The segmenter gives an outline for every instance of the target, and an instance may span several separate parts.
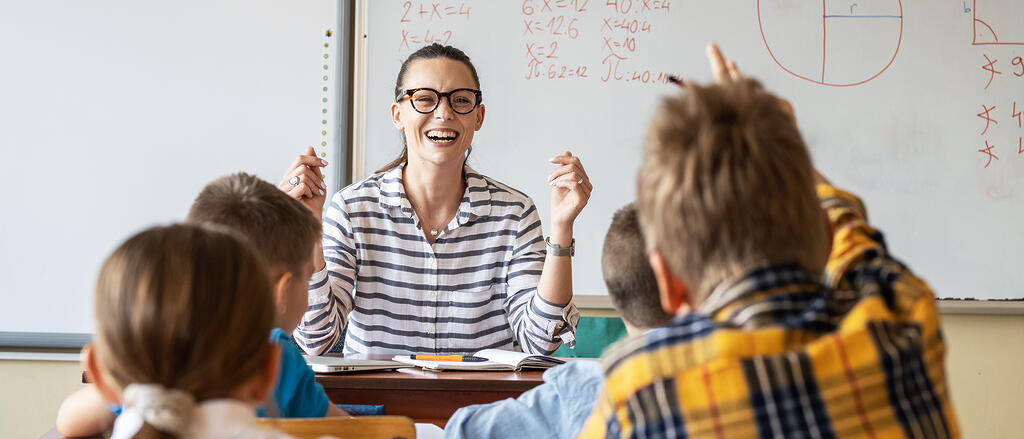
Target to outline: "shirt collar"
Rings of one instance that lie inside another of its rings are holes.
[[[404,188],[403,171],[405,163],[403,163],[385,172],[380,176],[378,201],[381,208],[385,210],[399,209],[408,216],[412,215],[412,208],[409,202]]]
[[[466,180],[466,190],[459,208],[458,221],[461,226],[473,218],[486,216],[490,214],[491,208],[491,194],[488,188],[488,183],[485,177],[479,174],[468,166],[464,166],[463,172]]]
[[[720,313],[731,314],[749,304],[762,302],[772,296],[782,296],[793,290],[785,287],[796,285],[809,285],[818,290],[823,290],[821,283],[817,281],[804,269],[797,264],[759,267],[751,270],[733,280],[724,282],[715,287],[708,297],[699,307],[701,313],[711,317],[715,320],[721,320],[727,316],[719,316]]]
[[[255,428],[254,406],[241,401],[226,398],[206,400],[198,404],[190,416],[191,420],[186,436],[211,437],[234,437],[238,435],[219,434],[226,432],[238,433],[238,429]],[[138,410],[126,409],[117,419],[110,439],[127,439],[133,437],[142,428],[144,421]]]
[[[491,196],[486,178],[475,171],[467,165],[464,165],[463,171],[466,187],[456,216],[459,225],[463,225],[475,218],[489,215],[491,207]],[[381,174],[379,182],[380,191],[378,201],[381,208],[387,210],[399,210],[408,217],[412,217],[413,209],[408,200],[404,186],[403,173],[405,162]]]

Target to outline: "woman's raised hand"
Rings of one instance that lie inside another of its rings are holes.
[[[278,185],[279,189],[300,202],[313,213],[317,219],[322,219],[322,212],[326,197],[326,186],[321,175],[321,168],[327,165],[326,161],[317,157],[313,147],[309,145],[303,155],[298,156],[285,173]]]
[[[554,169],[548,177],[548,182],[552,187],[550,198],[551,220],[556,223],[551,227],[560,227],[571,228],[575,219],[585,206],[589,200],[593,187],[587,175],[579,158],[567,151],[564,155],[553,157],[549,161],[559,166]]]

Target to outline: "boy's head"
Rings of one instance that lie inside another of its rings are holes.
[[[302,204],[291,198],[269,183],[250,174],[236,173],[218,179],[210,183],[199,193],[190,210],[187,220],[193,223],[210,223],[231,228],[248,238],[258,253],[266,260],[278,309],[277,326],[290,333],[297,325],[308,304],[307,282],[313,271],[312,258],[314,247],[321,234],[321,225]]]
[[[795,263],[814,273],[821,273],[825,260],[826,228],[815,192],[813,170],[809,155],[791,113],[784,108],[780,100],[767,92],[754,80],[738,80],[730,83],[705,86],[689,83],[682,94],[664,99],[652,119],[646,141],[643,163],[638,174],[637,202],[649,252],[663,295],[669,290],[677,293],[663,300],[669,310],[686,303],[698,308],[717,284],[739,277],[753,268],[767,264]]]
[[[628,325],[638,329],[649,329],[664,325],[672,316],[663,310],[660,303],[656,279],[649,263],[635,205],[631,203],[615,212],[605,237],[602,254],[602,273],[613,305]]]

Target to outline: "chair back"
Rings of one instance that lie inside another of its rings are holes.
[[[275,429],[300,439],[314,439],[326,436],[332,436],[342,439],[413,439],[417,436],[413,420],[403,416],[366,416],[362,417],[295,418],[259,418],[258,422],[260,426]]]

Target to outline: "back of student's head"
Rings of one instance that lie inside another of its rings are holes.
[[[706,86],[688,84],[682,94],[665,98],[652,118],[646,142],[643,163],[638,174],[638,205],[649,251],[661,253],[672,273],[687,285],[695,305],[702,303],[713,287],[763,264],[798,264],[813,273],[821,273],[824,263],[825,229],[821,211],[814,191],[813,170],[809,155],[791,113],[784,110],[778,99],[764,90],[755,80],[740,80],[732,83]]]
[[[310,260],[315,243],[320,239],[321,225],[301,203],[287,195],[271,184],[255,176],[245,173],[237,173],[216,179],[207,185],[196,198],[188,215],[188,222],[217,224],[233,229],[244,235],[272,267],[281,267],[297,274],[304,263]]]
[[[604,280],[614,306],[624,320],[635,327],[648,329],[664,325],[672,317],[663,310],[660,302],[657,282],[649,262],[635,204],[631,203],[614,213],[609,229],[605,237],[602,254],[602,268]]]
[[[125,411],[133,409],[130,392],[154,385],[180,395],[188,395],[197,402],[209,399],[230,397],[245,384],[265,371],[273,350],[268,338],[274,317],[274,306],[263,260],[246,244],[231,232],[192,225],[175,225],[149,229],[130,238],[112,253],[101,269],[96,289],[94,318],[97,326],[93,342],[95,358],[103,378],[124,392]],[[166,431],[159,430],[147,422],[135,438],[174,437]]]

